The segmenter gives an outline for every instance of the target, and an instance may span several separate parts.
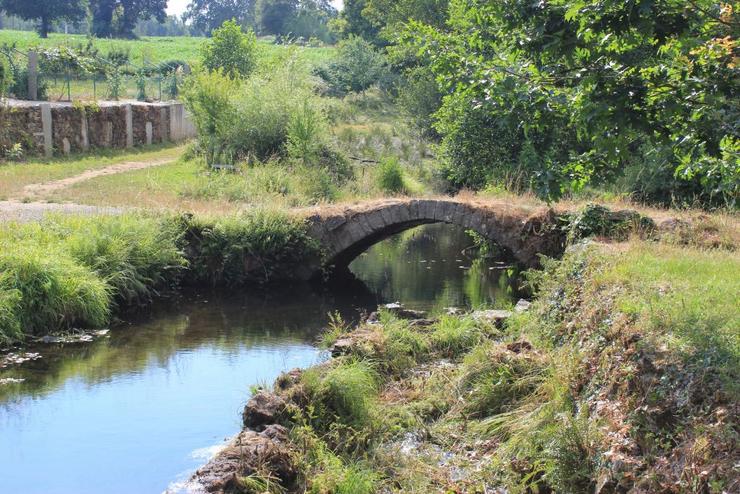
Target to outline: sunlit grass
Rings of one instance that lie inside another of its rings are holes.
[[[111,165],[129,161],[145,161],[167,159],[175,159],[181,155],[185,146],[177,145],[160,145],[151,147],[121,150],[108,149],[95,150],[95,154],[79,155],[49,159],[31,158],[27,161],[18,163],[13,162],[0,164],[0,200],[15,199],[24,199],[23,188],[27,185],[57,180],[74,176],[88,170],[103,168]]]

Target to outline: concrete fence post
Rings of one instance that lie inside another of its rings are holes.
[[[126,134],[126,148],[132,148],[134,144],[133,127],[133,117],[132,106],[129,104],[125,106],[125,112]]]
[[[43,144],[45,155],[48,158],[52,157],[53,153],[52,124],[52,120],[51,105],[48,103],[43,103],[40,105],[43,139]]]
[[[34,101],[38,100],[38,54],[34,51],[28,51],[28,99]]]

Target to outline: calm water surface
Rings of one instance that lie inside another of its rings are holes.
[[[86,344],[47,345],[31,350],[41,352],[42,358],[0,372],[0,379],[23,379],[20,383],[0,384],[0,493],[82,494],[97,493],[158,493],[172,491],[212,455],[215,449],[240,429],[240,411],[250,395],[250,386],[271,383],[282,370],[309,366],[326,357],[314,344],[329,312],[339,310],[348,320],[374,308],[378,303],[400,301],[410,307],[435,311],[451,306],[503,305],[515,298],[516,270],[504,260],[474,260],[470,240],[461,230],[445,225],[430,225],[411,230],[380,243],[354,261],[350,268],[358,279],[327,288],[289,287],[267,293],[205,293],[186,295],[175,303],[157,306],[147,314],[113,328],[108,336]]]

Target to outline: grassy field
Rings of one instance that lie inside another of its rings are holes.
[[[206,38],[200,37],[143,37],[133,40],[105,39],[94,39],[94,45],[104,54],[113,49],[129,51],[132,65],[140,65],[145,62],[154,64],[170,60],[182,60],[192,64],[198,60],[200,52],[200,46]],[[11,44],[15,43],[18,49],[25,51],[33,47],[49,48],[64,45],[74,46],[86,44],[89,37],[85,35],[67,35],[60,33],[50,33],[47,39],[40,38],[37,33],[29,31],[0,30],[0,45],[4,43]],[[332,47],[322,47],[316,48],[295,46],[290,48],[297,50],[308,60],[313,63],[320,63],[326,60],[334,50]],[[267,39],[261,39],[259,44],[262,56],[267,57],[276,56],[289,48],[284,46],[275,45]]]

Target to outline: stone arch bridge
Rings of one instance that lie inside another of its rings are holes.
[[[446,223],[473,230],[507,250],[519,261],[532,268],[539,264],[539,254],[557,256],[561,254],[564,246],[564,236],[557,224],[557,215],[553,210],[541,207],[533,208],[518,206],[499,200],[450,199],[400,199],[372,201],[349,205],[316,207],[302,211],[309,223],[309,234],[319,242],[326,255],[323,261],[317,261],[308,267],[304,277],[314,276],[324,267],[345,267],[355,258],[374,244],[397,233],[423,224]]]

